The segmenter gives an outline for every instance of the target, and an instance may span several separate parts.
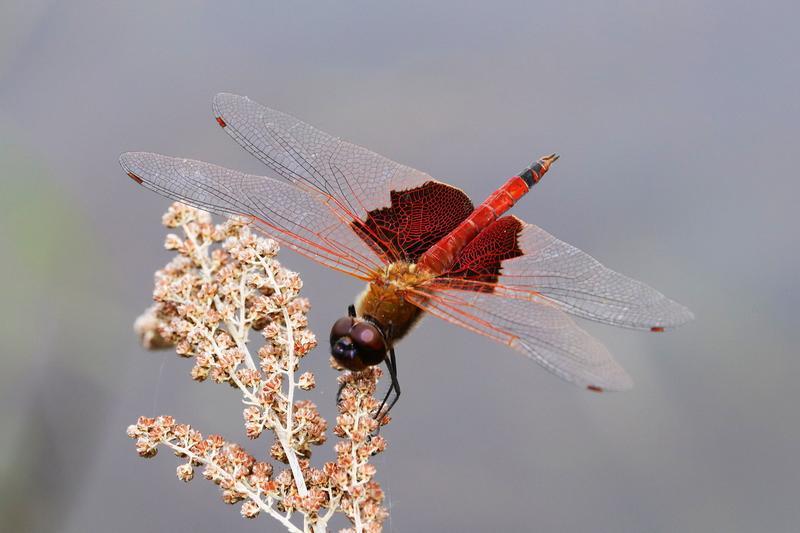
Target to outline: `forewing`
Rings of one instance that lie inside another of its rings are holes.
[[[545,298],[509,299],[493,293],[441,287],[435,288],[431,285],[421,287],[407,293],[407,299],[416,305],[434,315],[503,343],[523,353],[562,379],[593,390],[607,390],[616,391],[629,389],[632,384],[630,377],[617,363],[602,344],[577,326],[574,321]]]
[[[142,185],[165,196],[214,213],[229,216],[242,216],[250,219],[276,239],[303,254],[329,267],[366,280],[372,270],[381,266],[383,262],[373,251],[366,236],[357,236],[351,227],[349,216],[330,203],[328,197],[311,188],[304,189],[286,182],[262,176],[246,174],[204,162],[143,152],[130,152],[120,156],[120,164],[131,177]]]
[[[432,282],[440,287],[453,286],[497,294],[512,299],[547,300],[570,314],[610,325],[657,331],[681,325],[694,317],[691,311],[643,283],[610,270],[584,252],[554,237],[537,226],[516,220],[520,222],[512,256],[500,262],[494,278],[487,284],[486,277],[462,276],[463,272],[454,272]],[[464,256],[476,256],[473,251],[491,247],[496,238],[482,233],[464,249]]]
[[[420,213],[413,222],[416,227],[429,226],[433,229],[426,234],[427,240],[437,240],[447,234],[472,211],[472,204],[463,192],[433,179],[428,174],[396,162],[362,147],[326,133],[294,117],[259,104],[246,97],[221,92],[214,98],[213,109],[219,123],[229,135],[281,177],[293,183],[300,183],[314,188],[327,197],[354,220],[365,224],[359,228],[393,260],[414,260],[415,250],[411,250],[401,242],[407,232],[397,224],[409,213]],[[430,205],[406,205],[402,211],[396,207],[397,200],[405,195],[406,200],[423,199],[432,192],[448,199]],[[418,216],[425,216],[437,224],[421,224]]]

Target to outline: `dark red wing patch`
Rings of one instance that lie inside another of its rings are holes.
[[[392,260],[400,260],[415,263],[422,254],[454,229],[473,212],[473,204],[463,191],[440,182],[430,181],[418,187],[402,191],[390,191],[391,206],[370,211],[362,227],[354,229],[375,252],[386,254]]]
[[[450,279],[459,278],[480,282],[480,284],[464,284],[464,289],[482,292],[493,292],[492,284],[496,283],[500,274],[502,261],[521,256],[522,252],[518,246],[517,240],[523,226],[522,221],[514,216],[506,216],[496,220],[465,246],[451,270],[444,275]],[[457,285],[457,281],[453,281],[451,285]]]

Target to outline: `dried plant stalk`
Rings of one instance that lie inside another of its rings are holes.
[[[379,404],[373,396],[382,371],[375,367],[359,373],[344,373],[338,378],[343,387],[334,433],[341,439],[335,444],[336,460],[316,469],[310,462],[312,447],[325,444],[327,424],[311,401],[295,399],[297,393],[314,389],[315,377],[310,371],[297,376],[301,359],[316,346],[316,339],[307,326],[308,301],[298,295],[303,283],[298,275],[283,268],[275,258],[279,248],[274,241],[252,234],[247,224],[234,220],[215,226],[209,214],[176,202],[163,217],[163,225],[181,230],[183,235],[169,234],[164,246],[178,255],[155,275],[154,304],[134,324],[144,346],[150,349],[174,346],[178,354],[194,360],[191,376],[196,380],[230,384],[242,394],[245,434],[252,440],[270,432],[274,438],[268,452],[271,459],[289,466],[276,473],[270,460],[258,460],[241,446],[214,434],[204,436],[187,424],[178,424],[171,416],[142,417],[127,429],[141,457],[154,457],[159,447],[167,447],[186,462],[177,467],[177,478],[189,482],[200,467],[204,477],[219,485],[225,503],[242,502],[241,515],[251,519],[263,512],[279,521],[290,531],[325,531],[334,513],[345,513],[353,527],[345,531],[378,532],[388,512],[382,507],[383,491],[374,479],[376,469],[368,460],[385,449],[386,441],[375,434],[378,424],[373,416]],[[247,343],[252,330],[260,331],[265,341],[254,357]]]

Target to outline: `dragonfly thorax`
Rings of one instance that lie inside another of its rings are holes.
[[[376,272],[374,277],[357,299],[355,304],[357,315],[361,317],[368,317],[376,323],[386,332],[390,332],[390,342],[398,340],[406,334],[421,316],[422,310],[407,300],[405,295],[416,287],[433,278],[433,274],[412,263],[402,262],[395,262]]]

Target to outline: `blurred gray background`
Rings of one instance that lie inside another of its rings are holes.
[[[200,478],[186,487],[174,477],[175,458],[138,459],[124,429],[140,415],[166,414],[244,442],[238,394],[219,386],[191,382],[188,363],[169,352],[147,353],[138,346],[131,323],[150,302],[153,272],[168,260],[159,219],[169,202],[132,184],[116,164],[119,152],[145,150],[196,158],[251,172],[266,171],[221,131],[210,114],[210,99],[219,90],[244,94],[459,186],[479,202],[506,178],[542,154],[557,150],[563,159],[513,212],[590,253],[609,266],[650,284],[694,310],[696,321],[672,333],[654,335],[583,324],[606,343],[637,382],[631,393],[596,395],[565,384],[516,353],[430,317],[399,348],[399,368],[404,394],[385,433],[391,448],[376,461],[391,513],[385,531],[795,532],[800,526],[798,299],[798,139],[800,74],[797,2],[671,1],[465,3],[457,2],[158,2],[52,2],[32,0],[0,6],[0,351],[0,527],[5,531],[280,531],[266,516],[248,523],[220,502],[216,487]],[[280,259],[302,274],[312,307],[311,324],[322,340],[361,286],[286,250]],[[335,374],[321,348],[306,361],[318,376],[319,390],[312,395],[328,418],[334,413]],[[248,443],[259,454],[269,442]]]

